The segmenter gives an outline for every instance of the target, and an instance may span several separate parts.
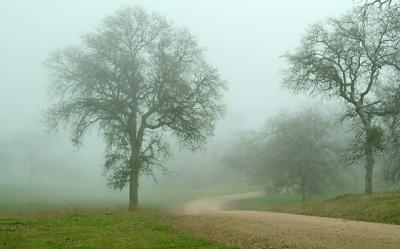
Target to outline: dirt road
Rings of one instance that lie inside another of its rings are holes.
[[[248,198],[254,197],[264,194],[260,191],[258,192],[252,192],[236,194],[220,196],[207,198],[203,198],[194,200],[187,202],[180,208],[176,211],[180,214],[189,215],[207,214],[217,213],[228,209],[228,204],[233,201]]]
[[[245,194],[225,196],[201,199],[186,203],[180,210],[181,214],[174,218],[174,223],[180,227],[195,233],[202,237],[230,245],[253,249],[279,249],[283,248],[296,249],[315,249],[319,248],[340,249],[400,249],[400,226],[326,218],[258,211],[226,211],[227,202],[256,195],[261,193],[245,193]]]

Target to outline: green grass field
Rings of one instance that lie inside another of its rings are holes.
[[[0,214],[30,214],[41,213],[49,211],[64,211],[69,212],[77,208],[90,209],[97,209],[101,208],[112,209],[126,208],[128,204],[128,193],[126,190],[122,192],[109,190],[102,192],[98,190],[82,188],[73,188],[29,186],[29,187],[5,185],[0,185]],[[164,185],[160,186],[154,184],[142,189],[139,196],[140,208],[156,209],[166,211],[176,208],[186,201],[198,198],[205,197],[239,193],[242,192],[249,192],[258,190],[262,187],[256,186],[250,186],[228,187],[222,186],[218,187],[214,186],[209,187],[181,189],[175,186]]]
[[[198,239],[190,235],[176,230],[167,225],[162,215],[152,212],[146,211],[134,212],[97,210],[99,211],[76,211],[72,213],[56,213],[44,216],[37,215],[23,216],[0,216],[0,248],[9,249],[62,249],[66,248],[73,249],[95,249],[99,248],[110,249],[132,249],[152,249],[187,248],[224,249],[229,248],[217,244]]]
[[[235,209],[251,209],[300,214],[316,216],[356,220],[383,223],[396,224],[400,225],[400,192],[386,192],[384,193],[377,193],[370,195],[343,195],[332,199],[318,200],[303,204],[298,197],[289,195],[268,195],[241,200],[237,202],[232,203],[231,207]]]
[[[127,204],[127,193],[111,192],[99,193],[92,190],[36,187],[27,187],[0,185],[0,249],[95,249],[99,248],[110,249],[116,248],[121,249],[166,249],[170,248],[183,249],[189,248],[224,249],[229,248],[218,244],[199,239],[187,233],[174,229],[169,225],[168,216],[160,212],[153,211],[125,212]],[[181,191],[177,195],[176,191],[166,191],[158,193],[155,188],[141,194],[141,207],[162,210],[169,210],[187,200],[202,196],[223,194],[230,191],[236,191],[231,189],[212,189],[205,191]]]

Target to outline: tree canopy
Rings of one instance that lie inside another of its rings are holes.
[[[147,13],[140,7],[127,7],[121,9],[114,14],[106,17],[94,32],[84,35],[80,45],[70,47],[54,52],[46,63],[51,75],[51,94],[57,102],[47,111],[47,120],[50,127],[55,128],[64,123],[71,129],[72,141],[75,145],[81,144],[83,137],[89,129],[95,126],[103,137],[106,144],[105,161],[104,166],[110,174],[109,182],[112,187],[120,189],[130,182],[130,208],[134,209],[137,205],[138,178],[140,174],[152,174],[154,166],[162,166],[169,153],[168,146],[165,142],[165,136],[174,135],[182,145],[196,150],[213,132],[216,120],[224,113],[224,105],[222,101],[225,84],[214,67],[206,62],[204,55],[195,38],[185,28],[177,28],[160,15]]]
[[[230,169],[240,173],[250,182],[254,184],[264,184],[268,190],[274,193],[285,192],[292,192],[300,194],[305,202],[314,195],[328,192],[333,185],[349,178],[349,173],[345,167],[345,163],[341,160],[343,156],[341,148],[345,146],[347,141],[345,132],[335,126],[333,120],[318,110],[308,108],[295,112],[283,112],[269,119],[263,129],[258,131],[246,131],[236,135],[231,148],[225,154],[223,162]]]
[[[360,156],[365,158],[365,193],[372,193],[372,178],[376,151],[381,149],[382,133],[380,117],[387,114],[388,110],[383,94],[385,90],[393,84],[391,75],[397,75],[400,71],[399,51],[400,35],[400,11],[396,8],[387,8],[380,10],[373,8],[366,10],[362,8],[357,8],[339,18],[331,18],[328,22],[315,24],[308,30],[302,40],[300,48],[293,53],[286,54],[286,58],[289,64],[284,76],[283,85],[297,93],[302,92],[340,99],[344,104],[347,110],[343,118],[349,118],[361,123]]]

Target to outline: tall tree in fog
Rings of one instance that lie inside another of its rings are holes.
[[[362,9],[357,9],[339,18],[332,18],[326,23],[313,25],[303,38],[300,48],[294,52],[286,55],[289,65],[284,78],[284,86],[296,92],[304,92],[316,95],[340,99],[347,109],[345,116],[361,123],[361,147],[360,156],[365,159],[365,193],[372,193],[372,178],[376,151],[382,147],[382,130],[377,119],[379,115],[385,115],[381,92],[390,81],[387,76],[398,72],[400,68],[399,54],[400,32],[400,11],[396,8],[387,8],[380,10],[372,7],[366,11]]]
[[[232,137],[233,137],[229,142],[230,145],[222,158],[221,162],[226,168],[239,174],[252,184],[265,184],[268,174],[265,169],[264,147],[265,137],[266,137],[264,133],[260,131],[247,130],[235,133]]]
[[[267,130],[268,138],[264,147],[264,163],[272,182],[272,190],[292,189],[301,194],[303,201],[308,200],[313,194],[325,192],[330,183],[334,182],[341,171],[338,164],[337,142],[332,135],[334,130],[332,123],[319,112],[311,110],[306,110],[301,112],[292,114],[284,113],[278,115],[269,121],[267,125]]]
[[[121,189],[128,183],[130,187],[129,209],[136,209],[138,200],[139,175],[144,174],[152,174],[153,166],[161,166],[169,154],[168,147],[162,138],[169,134],[175,135],[182,145],[196,150],[213,132],[216,120],[223,114],[222,92],[225,86],[216,69],[207,63],[194,37],[185,29],[175,28],[161,16],[147,13],[139,7],[127,7],[104,19],[95,32],[85,35],[81,45],[57,51],[49,58],[47,65],[52,75],[51,94],[58,101],[48,110],[47,119],[50,127],[55,128],[61,123],[67,124],[72,130],[72,140],[75,145],[79,145],[88,129],[95,126],[106,142],[105,167],[110,173],[109,182],[114,188]]]
[[[383,119],[383,124],[385,128],[386,133],[385,146],[385,150],[383,154],[384,166],[383,164],[384,180],[392,186],[400,186],[400,74],[391,76],[392,84],[388,86],[386,86],[382,94],[384,98],[383,104],[385,108],[384,110],[386,114]]]

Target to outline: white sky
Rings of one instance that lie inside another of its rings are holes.
[[[352,7],[353,0],[247,0],[153,0],[142,1],[126,0],[0,0],[0,111],[1,117],[0,128],[5,132],[15,131],[39,125],[40,115],[48,105],[46,72],[43,67],[43,62],[52,50],[79,43],[82,34],[92,31],[104,16],[113,12],[124,5],[139,5],[165,16],[179,26],[187,27],[198,38],[200,45],[207,49],[207,58],[219,71],[228,84],[229,92],[225,95],[229,111],[226,118],[219,123],[219,131],[232,131],[239,128],[256,128],[262,126],[266,118],[283,109],[295,107],[305,100],[289,95],[285,89],[281,89],[279,72],[284,66],[283,60],[279,58],[285,51],[292,50],[299,44],[300,38],[308,24],[323,20],[327,17],[339,15]]]
[[[286,51],[290,51],[297,47],[301,37],[308,25],[323,20],[328,17],[340,15],[352,7],[354,0],[184,0],[62,0],[0,0],[0,137],[16,134],[29,134],[31,129],[38,130],[46,129],[40,122],[42,112],[50,105],[46,90],[48,83],[43,63],[53,50],[80,43],[80,35],[92,31],[106,14],[111,14],[124,5],[141,5],[146,9],[163,15],[174,22],[176,26],[186,27],[198,38],[199,44],[207,49],[206,55],[210,63],[217,67],[221,75],[227,82],[229,88],[225,100],[229,109],[226,118],[219,122],[215,140],[217,144],[219,138],[238,129],[249,129],[262,127],[266,119],[281,110],[294,108],[306,102],[306,98],[291,96],[286,90],[281,88],[279,73],[284,67],[284,62],[279,57]],[[68,166],[92,181],[105,179],[101,176],[102,148],[94,132],[75,157],[79,157],[81,163]],[[68,140],[63,132],[56,137],[60,150],[65,150]],[[94,176],[91,172],[97,172]]]

